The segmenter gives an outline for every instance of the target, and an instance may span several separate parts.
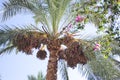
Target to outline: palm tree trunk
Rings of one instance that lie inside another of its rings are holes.
[[[57,59],[57,54],[56,56],[57,52],[58,51],[54,50],[49,51],[51,52],[49,58],[47,70],[46,80],[57,80],[57,64],[58,60]]]

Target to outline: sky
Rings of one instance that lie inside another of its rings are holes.
[[[35,50],[33,55],[26,55],[25,53],[19,52],[17,55],[14,49],[14,51],[13,52],[4,54],[5,55],[0,55],[0,71],[1,79],[4,80],[28,80],[27,77],[29,75],[33,75],[37,76],[38,72],[42,71],[45,76],[46,73],[47,67],[47,63],[48,57],[46,60],[42,61],[36,58],[36,54],[35,56],[36,51]],[[18,15],[5,22],[0,22],[0,25],[6,25],[6,24],[12,27],[12,25],[25,25],[33,23],[34,25],[34,21],[31,15],[29,14],[22,15],[24,14],[20,15]],[[85,80],[81,75],[77,68],[74,69],[68,68],[68,72],[70,80]],[[82,33],[89,33],[87,34],[91,33],[93,37],[94,36],[93,33],[95,32],[95,28],[93,28],[93,25],[89,25],[89,24],[85,27],[88,29],[84,32]],[[2,14],[1,6],[2,8],[1,3],[5,0],[0,0],[0,18],[1,16],[1,12]],[[60,80],[62,80],[61,78]]]

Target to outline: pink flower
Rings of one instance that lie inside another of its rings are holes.
[[[94,45],[100,47],[101,45],[97,43]]]
[[[102,46],[100,44],[96,43],[94,47],[94,51],[99,50],[100,50],[100,46]]]
[[[100,50],[100,47],[96,46],[94,47],[94,51],[99,50]]]
[[[85,19],[79,15],[78,15],[75,20],[77,21],[75,22],[81,22]]]

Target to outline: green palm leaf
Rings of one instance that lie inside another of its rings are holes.
[[[10,0],[8,1],[3,3],[3,8],[4,6],[3,11],[4,9],[2,20],[4,21],[11,17],[12,17],[18,14],[19,13],[26,12],[27,11],[34,12],[35,6],[27,0]]]
[[[37,76],[38,77],[32,76],[34,75],[29,75],[28,78],[28,80],[45,80],[45,78],[42,73],[43,72],[39,72]]]
[[[42,73],[43,72],[39,72],[37,77],[38,79],[39,80],[45,80],[45,78]]]
[[[54,32],[57,32],[58,27],[61,19],[62,19],[64,13],[68,7],[67,7],[71,0],[56,0],[58,1],[54,0],[47,0],[48,7],[49,13],[51,17],[51,22],[53,29]]]
[[[36,77],[35,77],[31,75],[32,76],[28,76],[28,80],[37,80]]]
[[[11,17],[16,15],[16,14],[28,11],[32,12],[34,15],[35,20],[38,24],[39,21],[42,25],[43,23],[44,28],[45,26],[46,28],[51,35],[52,33],[51,31],[53,30],[54,33],[57,33],[58,28],[62,18],[63,18],[63,14],[64,15],[66,10],[68,9],[66,8],[69,8],[68,4],[69,4],[71,0],[61,0],[63,1],[59,0],[49,0],[51,1],[47,0],[46,1],[34,0],[36,1],[32,0],[31,1],[25,0],[9,0],[9,2],[7,2],[3,3],[4,8],[3,13],[3,19],[2,19],[3,21],[6,20]],[[50,28],[52,25],[52,29]]]
[[[1,26],[3,29],[0,29],[0,47],[2,44],[5,44],[7,41],[11,41],[17,35],[21,33],[30,32],[30,31],[34,31],[34,30],[40,31],[35,28],[33,25],[23,26],[23,27],[20,26],[13,26],[14,27],[14,29],[11,28],[11,27],[7,26],[6,24],[5,26]],[[25,27],[23,28],[23,27]]]
[[[59,72],[63,80],[69,80],[69,78],[67,70],[67,66],[64,60],[59,60],[58,68],[59,66],[58,70],[59,68]]]
[[[0,46],[2,47],[6,47],[4,48],[1,50],[0,49],[0,54],[4,53],[2,52],[6,52],[8,51],[6,50],[11,51],[11,49],[15,48],[16,46],[14,42],[16,42],[17,39],[15,38],[18,37],[20,34],[22,39],[22,35],[26,34],[27,35],[32,34],[36,34],[33,32],[38,32],[39,34],[43,34],[44,32],[32,25],[24,26],[12,26],[15,28],[10,28],[10,27],[6,25],[7,26],[3,26],[2,25],[3,29],[0,29],[0,37],[1,35],[0,40]]]
[[[104,80],[113,80],[119,77],[120,77],[120,72],[115,66],[113,62],[109,59],[105,59],[101,57],[100,56],[97,60],[93,60],[89,62],[91,69],[92,67],[93,72],[95,75],[100,77]]]
[[[7,46],[7,47],[0,50],[0,55],[3,53],[10,53],[14,50],[15,46],[11,45],[13,46]]]
[[[112,48],[112,53],[115,54],[116,54],[120,55],[120,49],[119,42],[115,41],[112,41],[111,45],[113,49]]]

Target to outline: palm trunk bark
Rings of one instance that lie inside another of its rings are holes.
[[[56,56],[57,52],[56,50],[51,50],[50,53],[48,64],[47,71],[46,80],[57,80],[57,64],[58,60],[57,59],[57,54]]]

